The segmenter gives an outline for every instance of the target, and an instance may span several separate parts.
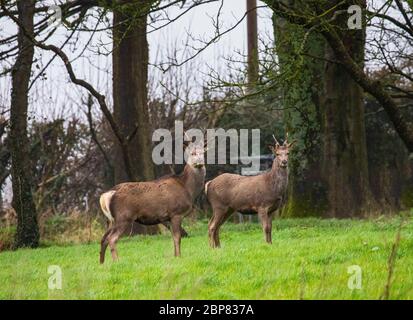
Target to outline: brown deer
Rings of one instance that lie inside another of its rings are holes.
[[[233,174],[225,173],[208,182],[205,186],[205,193],[212,208],[213,214],[208,226],[210,246],[214,248],[220,247],[219,234],[219,229],[234,211],[237,211],[244,214],[258,214],[260,218],[267,243],[272,243],[271,235],[272,227],[272,221],[274,213],[282,204],[286,192],[288,181],[288,174],[287,170],[289,149],[294,142],[289,144],[286,139],[283,145],[280,145],[274,137],[275,145],[269,147],[276,157],[272,165],[272,169],[265,173],[255,176],[244,176]]]
[[[186,151],[188,158],[182,174],[166,176],[153,181],[145,182],[132,182],[119,184],[110,190],[101,195],[100,202],[102,210],[105,215],[111,222],[109,227],[101,240],[100,263],[104,263],[106,249],[109,244],[113,260],[117,260],[118,256],[116,247],[116,243],[121,235],[133,225],[131,224],[135,221],[144,225],[153,225],[161,223],[167,226],[170,226],[175,248],[175,256],[180,256],[180,245],[182,232],[181,221],[192,211],[194,199],[203,191],[205,178],[204,154],[205,150],[203,145],[197,145],[191,144]]]

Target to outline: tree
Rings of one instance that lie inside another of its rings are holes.
[[[15,241],[15,247],[37,247],[39,243],[39,231],[35,206],[32,193],[33,189],[33,184],[31,179],[29,150],[27,132],[28,90],[34,52],[34,46],[30,39],[26,37],[24,31],[33,36],[34,28],[34,18],[35,0],[17,0],[18,19],[22,27],[19,27],[18,40],[19,52],[12,71],[12,83],[9,142],[12,164],[11,176],[12,176],[13,197],[12,204],[17,214],[18,223]]]
[[[2,189],[5,181],[9,175],[9,165],[10,153],[7,146],[7,137],[2,138],[5,133],[8,122],[1,114],[0,117],[0,211],[2,210],[3,204]]]
[[[339,3],[327,1],[309,1],[299,8],[295,8],[281,1],[266,1],[272,10],[279,16],[283,17],[291,23],[302,26],[309,30],[316,31],[323,36],[328,43],[336,58],[335,62],[341,64],[353,80],[363,89],[370,94],[380,103],[409,151],[413,152],[413,124],[404,115],[397,102],[401,97],[412,100],[413,95],[410,89],[406,89],[406,82],[411,84],[412,79],[409,65],[412,61],[412,45],[413,31],[411,2],[398,0],[387,1],[377,10],[366,10],[364,0],[347,0]],[[352,46],[345,42],[346,37],[342,37],[343,26],[338,27],[337,21],[347,15],[348,10],[353,4],[364,8],[363,13],[372,19],[370,23],[377,26],[385,36],[378,39],[371,39],[372,43],[376,49],[375,53],[389,69],[389,74],[401,76],[404,80],[395,86],[388,86],[385,78],[380,80],[372,77],[357,60],[358,55],[353,56]],[[396,50],[393,50],[393,46],[388,47],[389,43],[395,45]],[[407,45],[399,46],[400,41]],[[378,23],[374,23],[375,19],[379,19]]]
[[[148,111],[147,87],[148,77],[148,62],[147,19],[152,1],[145,1],[127,0],[122,2],[120,6],[114,8],[113,29],[113,88],[114,116],[123,136],[128,138],[132,171],[133,177],[128,176],[121,160],[121,153],[117,152],[115,158],[115,182],[119,183],[127,181],[146,181],[154,179],[154,169],[151,157],[151,129]],[[140,233],[154,232],[152,228],[141,225],[135,229]]]
[[[294,153],[290,181],[289,200],[284,213],[291,216],[319,214],[323,212],[332,217],[360,216],[364,212],[375,211],[375,202],[370,191],[364,119],[363,91],[342,66],[336,63],[338,57],[320,34],[284,18],[275,11],[275,34],[277,50],[280,61],[280,72],[285,88],[283,97],[286,111],[287,130],[298,140]],[[364,60],[365,30],[350,30],[345,27],[347,22],[346,16],[340,16],[334,21],[336,30],[340,30],[340,40],[345,43],[353,60],[362,65]],[[296,12],[300,9],[300,15],[307,16],[306,5],[300,1],[290,2],[290,8]]]
[[[284,110],[284,118],[286,129],[290,136],[297,141],[291,151],[288,201],[282,214],[286,216],[308,216],[319,215],[327,210],[327,187],[323,181],[321,160],[323,151],[322,137],[321,94],[323,87],[323,62],[299,54],[302,50],[311,55],[324,55],[324,42],[320,36],[314,34],[308,35],[303,48],[303,40],[306,31],[301,26],[297,26],[274,14],[273,16],[275,47],[279,64],[278,71],[274,69],[276,81],[280,83],[281,91],[281,99]]]
[[[325,55],[325,72],[323,99],[323,137],[324,141],[323,172],[328,188],[329,215],[335,217],[357,216],[362,212],[372,212],[376,209],[370,188],[367,155],[364,109],[364,94],[362,89],[346,70],[343,66],[335,62],[339,59],[336,52],[327,44]],[[363,69],[364,61],[365,39],[365,29],[350,30],[346,28],[347,22],[347,16],[341,15],[334,22],[336,30],[340,30],[340,41],[346,45],[346,50],[359,67]],[[365,7],[365,2],[358,1],[357,3]]]
[[[247,32],[248,54],[248,81],[249,85],[257,84],[258,79],[258,71],[259,66],[258,59],[258,43],[257,20],[257,0],[246,0],[247,18]]]
[[[115,161],[115,177],[116,183],[133,180],[150,180],[154,178],[154,170],[151,156],[150,125],[148,111],[147,89],[148,75],[148,61],[147,19],[152,1],[142,1],[122,1],[122,7],[114,8],[113,33],[114,42],[113,59],[113,90],[114,112],[115,118],[121,129],[123,135],[133,137],[130,141],[130,150],[132,165],[133,177],[127,177],[121,159]]]

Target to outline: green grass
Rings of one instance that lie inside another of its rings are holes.
[[[323,220],[313,219],[285,219],[273,221],[273,245],[267,245],[263,240],[263,234],[258,224],[225,224],[221,232],[221,249],[213,250],[208,247],[206,222],[187,226],[192,237],[182,240],[182,258],[174,258],[171,236],[167,234],[122,239],[118,244],[120,260],[112,263],[108,249],[105,265],[100,265],[98,261],[99,245],[95,243],[85,245],[53,246],[33,250],[27,249],[0,253],[0,299],[301,299],[378,299],[382,294],[387,281],[388,268],[387,263],[399,224],[399,218],[384,218],[372,220]],[[410,218],[402,230],[400,243],[396,257],[390,295],[390,299],[413,299],[413,228]],[[59,265],[63,275],[63,285],[61,290],[48,290],[49,265]],[[359,265],[362,270],[362,289],[350,290],[347,285],[350,275],[347,268],[352,265]]]

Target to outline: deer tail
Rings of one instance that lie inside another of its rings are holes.
[[[100,206],[104,214],[107,218],[108,219],[110,224],[111,224],[114,222],[114,218],[110,211],[110,203],[112,198],[116,191],[112,190],[102,194],[100,197]]]
[[[204,191],[206,196],[207,196],[208,192],[208,185],[209,185],[211,181],[207,181],[209,182],[206,182]]]

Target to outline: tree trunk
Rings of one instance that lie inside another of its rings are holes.
[[[247,32],[248,54],[248,83],[251,89],[257,83],[258,79],[259,66],[258,59],[258,47],[257,24],[257,0],[247,0],[246,6],[247,12]]]
[[[380,104],[372,97],[367,97],[366,109],[366,128],[366,138],[368,142],[367,148],[369,168],[370,183],[373,195],[380,206],[381,213],[396,213],[401,210],[413,207],[413,201],[412,193],[413,187],[412,162],[409,158],[409,154],[400,138],[396,132],[390,120],[384,112],[378,112],[381,108]]]
[[[283,18],[275,17],[275,33],[277,52],[279,57],[281,73],[284,84],[283,96],[287,129],[297,142],[291,155],[288,202],[282,214],[290,216],[300,216],[317,215],[335,217],[347,217],[360,216],[364,213],[376,210],[376,204],[370,190],[364,118],[363,91],[342,66],[330,61],[336,61],[337,57],[320,34],[309,33],[301,26],[287,22]],[[356,61],[363,64],[365,39],[365,30],[348,30],[346,23],[347,15],[342,15],[337,22],[342,32],[341,36]],[[288,1],[289,5],[299,7],[300,1]],[[327,58],[325,62],[310,57]],[[305,46],[302,42],[306,37]]]
[[[124,169],[121,152],[117,152],[115,166],[115,179],[117,183],[133,180],[149,180],[154,178],[154,170],[151,155],[150,125],[148,112],[147,97],[148,63],[148,44],[146,35],[147,21],[146,7],[147,2],[141,1],[122,1],[131,3],[131,10],[124,6],[114,10],[114,26],[113,31],[114,39],[113,62],[113,88],[114,112],[115,118],[120,127],[124,136],[133,136],[130,142],[130,149],[132,164],[133,177],[128,177]],[[132,17],[136,13],[137,17]]]
[[[323,150],[321,131],[320,96],[323,84],[323,63],[318,60],[300,56],[301,45],[305,32],[304,28],[289,23],[284,19],[274,15],[273,19],[276,50],[280,65],[280,78],[282,85],[282,95],[284,111],[284,120],[286,124],[286,130],[289,134],[289,139],[297,141],[290,153],[289,168],[289,179],[288,200],[282,212],[283,216],[322,216],[326,209],[326,187],[322,179],[320,158]],[[320,36],[312,34],[308,37],[305,51],[315,56],[322,56],[324,52],[324,42]]]
[[[325,77],[323,98],[323,134],[324,140],[323,173],[328,186],[328,216],[333,217],[347,217],[360,216],[364,213],[375,210],[375,203],[372,196],[369,181],[364,114],[363,90],[353,79],[343,66],[333,62],[326,62],[324,71]],[[342,26],[341,37],[353,59],[362,66],[364,61],[365,30],[350,30],[345,28],[347,20],[345,15],[337,19],[337,27]],[[325,57],[327,61],[334,61],[338,60],[333,50],[327,44]]]
[[[145,181],[154,179],[154,169],[151,156],[152,152],[150,136],[151,135],[147,99],[148,61],[148,45],[146,32],[147,28],[147,13],[149,1],[129,0],[121,3],[114,11],[114,20],[113,35],[114,39],[113,60],[113,89],[114,115],[124,137],[131,136],[129,146],[133,177],[126,174],[121,154],[120,147],[115,155],[115,182],[119,183],[127,181]],[[154,227],[135,226],[133,230],[139,230],[139,233],[153,233]]]
[[[34,47],[32,43],[24,34],[21,28],[19,28],[18,39],[19,51],[16,62],[13,68],[12,73],[11,111],[10,116],[10,147],[12,163],[12,168],[11,172],[12,178],[13,198],[12,203],[17,215],[17,231],[15,241],[15,247],[37,247],[39,244],[39,231],[35,206],[32,193],[33,188],[31,179],[29,150],[27,132],[28,89],[34,52]],[[18,18],[22,25],[29,34],[33,35],[34,28],[33,24],[33,20],[35,4],[35,0],[17,0],[18,14]]]

